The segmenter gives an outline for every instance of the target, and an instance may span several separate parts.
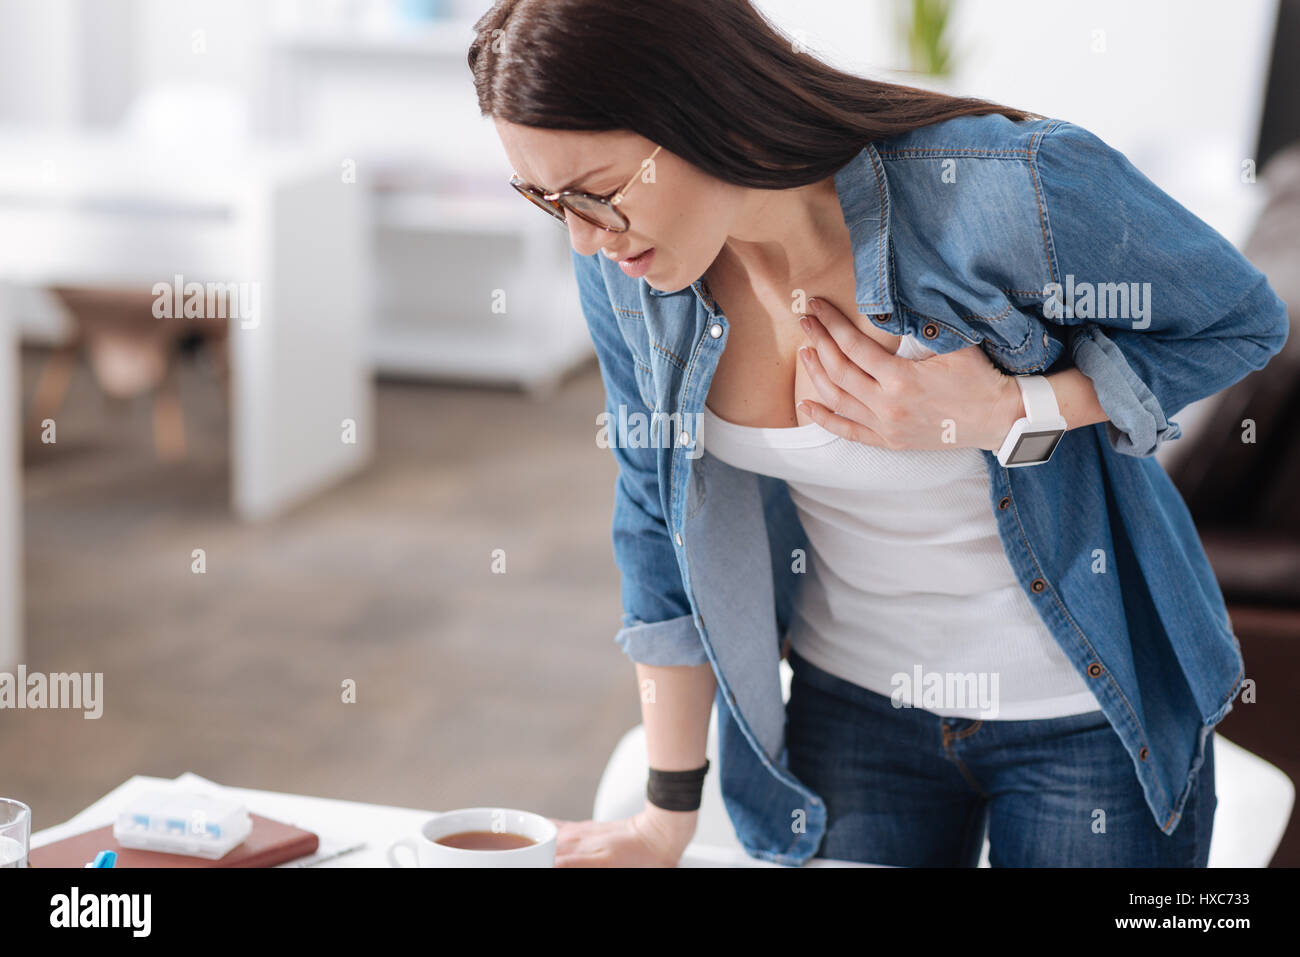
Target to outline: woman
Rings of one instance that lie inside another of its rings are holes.
[[[1286,310],[1258,269],[1093,135],[1073,125],[988,103],[869,81],[833,70],[787,40],[743,0],[664,0],[648,6],[577,0],[506,0],[482,17],[469,56],[482,112],[493,118],[521,191],[568,227],[581,299],[608,395],[600,436],[620,463],[612,532],[625,612],[616,640],[637,665],[650,770],[645,811],[626,821],[561,823],[556,865],[674,864],[695,831],[711,707],[717,702],[720,790],[738,837],[751,856],[791,865],[819,856],[896,865],[976,865],[987,829],[992,865],[1205,866],[1214,810],[1212,732],[1241,686],[1243,666],[1222,599],[1182,499],[1151,454],[1180,431],[1168,416],[1263,366],[1287,338]],[[781,656],[794,671],[788,707],[778,682]]]

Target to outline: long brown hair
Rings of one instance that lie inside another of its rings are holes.
[[[498,0],[477,22],[468,57],[482,114],[520,125],[562,130],[605,131],[630,129],[726,182],[754,188],[791,188],[821,181],[843,167],[868,143],[958,116],[998,113],[1018,122],[1038,115],[989,102],[868,79],[833,68],[802,49],[745,0]]]

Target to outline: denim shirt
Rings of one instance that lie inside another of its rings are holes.
[[[1006,374],[1045,374],[1074,366],[1091,379],[1108,421],[1067,431],[1047,464],[1007,469],[985,450],[991,510],[1010,565],[1047,628],[1088,685],[1128,751],[1154,821],[1165,834],[1175,831],[1203,756],[1206,737],[1230,710],[1243,681],[1243,661],[1222,596],[1184,501],[1153,454],[1181,434],[1173,414],[1264,366],[1288,338],[1287,310],[1265,279],[1227,240],[1167,195],[1097,136],[1067,121],[960,117],[867,145],[833,176],[853,249],[857,311],[894,336],[912,335],[938,354],[976,344]],[[729,323],[702,279],[669,293],[627,276],[602,254],[571,257],[607,396],[597,441],[608,442],[619,465],[612,526],[613,550],[621,574],[622,624],[614,638],[633,661],[656,665],[711,665],[717,680],[718,770],[724,803],[745,851],[758,859],[799,866],[815,854],[826,828],[825,802],[788,770],[779,662],[808,543],[784,481],[729,467],[697,441],[709,384],[728,339]]]

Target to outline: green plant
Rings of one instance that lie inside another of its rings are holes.
[[[901,0],[904,32],[912,70],[940,77],[948,75],[952,69],[951,49],[945,37],[945,33],[950,23],[953,0]]]

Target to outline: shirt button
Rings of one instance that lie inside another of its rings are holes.
[[[886,313],[872,316],[873,321],[879,324],[886,324],[893,314]]]
[[[1148,749],[1145,745],[1140,748],[1139,752],[1139,756],[1140,760],[1144,762],[1147,760],[1149,753]]]
[[[680,533],[676,533],[674,537],[677,545],[681,546],[683,543],[682,537]]]
[[[689,432],[683,431],[679,433],[679,444],[686,446],[690,446],[691,438]]]
[[[1044,579],[1040,578],[1036,578],[1031,583],[1031,589],[1036,593],[1041,593],[1045,588],[1046,584]]]
[[[1099,678],[1103,673],[1104,669],[1099,663],[1094,661],[1089,664],[1087,670],[1087,674],[1092,678]]]
[[[723,331],[721,324],[715,323],[710,326],[709,333],[711,337],[716,339],[721,337]]]
[[[1004,497],[998,502],[998,507],[1000,510],[1004,510],[1009,507],[1010,503],[1010,497]]]
[[[938,329],[937,324],[930,322],[924,325],[922,329],[923,336],[928,339],[933,339],[937,337],[938,333]]]

